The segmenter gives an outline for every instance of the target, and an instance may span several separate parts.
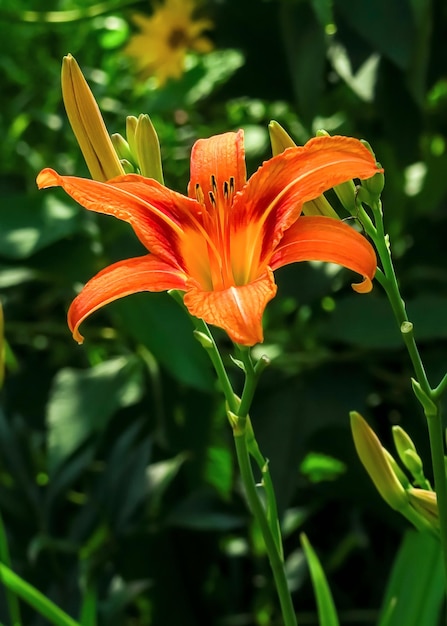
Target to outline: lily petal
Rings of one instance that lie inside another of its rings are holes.
[[[314,260],[335,263],[343,266],[362,275],[364,279],[362,283],[353,285],[354,290],[364,293],[371,290],[372,286],[371,281],[375,274],[377,263],[376,255],[370,243],[359,233],[342,221],[327,217],[313,217],[301,216],[286,232],[272,257],[271,266],[273,270],[293,262]]]
[[[37,178],[39,188],[60,186],[81,205],[89,210],[114,216],[131,224],[138,238],[147,249],[170,263],[183,267],[183,258],[180,248],[185,235],[184,229],[195,230],[200,229],[202,207],[195,201],[169,189],[154,180],[133,174],[117,177],[105,183],[71,176],[62,176],[50,168],[41,171]]]
[[[209,210],[213,210],[210,193],[224,195],[224,183],[230,184],[230,180],[233,179],[233,191],[238,191],[245,185],[246,179],[245,150],[244,152],[243,130],[239,130],[237,133],[231,132],[196,141],[191,151],[190,180],[188,188],[189,197],[196,198],[197,193],[196,188],[198,187],[202,190],[204,203]]]
[[[241,193],[236,195],[233,207],[231,244],[242,253],[233,255],[236,266],[240,257],[246,269],[235,267],[235,275],[245,282],[253,279],[258,271],[262,273],[265,265],[270,264],[270,256],[284,233],[299,216],[304,202],[317,198],[325,191],[341,183],[354,178],[367,179],[380,171],[370,151],[357,139],[339,136],[324,136],[313,138],[302,147],[290,148],[266,162],[258,170],[249,180]],[[246,261],[251,256],[251,264]]]
[[[277,288],[271,270],[268,270],[261,278],[247,285],[237,286],[218,291],[204,292],[193,286],[188,285],[183,301],[191,314],[225,330],[233,342],[243,345],[251,346],[263,341],[262,317],[267,303],[275,296]]]
[[[150,291],[155,292],[173,289],[185,290],[186,279],[185,274],[151,254],[144,256],[120,261],[105,268],[88,281],[80,293],[73,301],[69,309],[67,317],[69,327],[75,340],[82,344],[83,338],[78,329],[80,325],[87,317],[100,308],[111,302],[128,295],[144,291]]]

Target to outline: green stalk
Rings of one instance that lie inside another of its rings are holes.
[[[52,624],[56,626],[81,626],[78,622],[73,619],[38,590],[13,572],[10,568],[5,565],[0,563],[0,579],[7,588],[19,596]]]
[[[22,623],[19,604],[16,594],[7,587],[6,588],[5,593],[12,626],[22,626]],[[0,562],[10,568],[11,566],[9,550],[6,533],[2,517],[0,513]],[[3,583],[1,576],[0,579]]]
[[[246,418],[239,417],[239,427],[234,428],[234,438],[238,462],[242,481],[249,506],[261,530],[274,578],[276,588],[281,608],[283,618],[284,626],[297,626],[297,621],[290,593],[288,588],[283,561],[277,547],[275,539],[267,519],[265,511],[257,492],[256,483],[254,478],[249,455],[246,435],[247,431],[245,427]]]
[[[249,506],[261,530],[274,578],[285,626],[297,626],[297,620],[288,586],[284,567],[282,543],[276,505],[276,499],[268,468],[268,464],[260,452],[255,437],[248,415],[259,378],[262,372],[268,364],[268,360],[261,358],[254,366],[249,348],[238,346],[238,352],[244,366],[245,376],[245,382],[240,404],[233,427],[234,440],[241,477]],[[267,498],[267,512],[259,496],[251,464],[250,452],[260,467],[263,478],[263,484]]]
[[[248,451],[257,464],[262,474],[262,481],[265,491],[267,499],[267,519],[279,553],[282,559],[283,555],[283,548],[276,501],[276,497],[269,469],[268,460],[264,458],[257,443],[251,423],[248,416],[251,405],[259,378],[265,368],[269,363],[268,358],[262,357],[258,361],[254,366],[251,355],[250,350],[242,346],[238,346],[239,355],[244,366],[246,378],[240,405],[238,409],[237,414],[243,417],[247,416],[247,423],[246,434]]]
[[[229,409],[231,412],[236,413],[239,406],[239,402],[234,392],[219,351],[212,335],[207,325],[203,320],[190,315],[183,302],[183,292],[176,290],[170,290],[169,294],[183,309],[189,317],[194,326],[196,331],[195,335],[198,340],[205,349],[213,365],[219,381]]]
[[[417,398],[422,405],[427,419],[435,489],[437,496],[441,544],[443,554],[446,596],[447,594],[447,487],[444,454],[444,442],[443,429],[440,412],[439,399],[442,393],[447,387],[447,374],[435,390],[431,388],[413,333],[413,325],[408,318],[405,305],[400,293],[399,287],[392,260],[389,243],[384,228],[381,203],[379,199],[373,204],[372,209],[375,219],[375,228],[371,229],[370,224],[366,224],[366,231],[375,243],[383,268],[383,272],[378,270],[377,277],[385,291],[389,300],[414,369],[420,391],[417,394],[417,386],[413,385]]]

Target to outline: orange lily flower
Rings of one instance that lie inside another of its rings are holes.
[[[362,275],[364,282],[352,286],[359,292],[370,291],[376,268],[376,256],[372,247],[364,237],[342,221],[327,217],[301,215],[302,204],[336,185],[354,178],[365,179],[379,171],[372,155],[358,140],[346,137],[315,137],[302,147],[291,148],[265,162],[247,181],[244,152],[243,130],[198,140],[192,148],[191,175],[187,196],[170,190],[155,180],[134,174],[119,176],[105,183],[97,181],[61,175],[50,169],[43,169],[36,180],[40,189],[59,185],[86,209],[111,215],[130,223],[139,239],[149,251],[148,255],[117,262],[105,268],[89,281],[71,305],[68,314],[68,323],[75,339],[82,342],[79,326],[92,313],[106,304],[129,294],[145,291],[183,290],[185,304],[191,314],[225,330],[234,343],[250,346],[263,341],[262,318],[266,305],[277,294],[273,271],[287,264],[298,261],[315,260],[337,263]]]

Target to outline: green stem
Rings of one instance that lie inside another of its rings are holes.
[[[247,444],[250,456],[254,459],[260,470],[262,475],[262,483],[265,490],[267,502],[267,519],[274,537],[279,554],[283,559],[283,550],[281,532],[277,508],[275,492],[269,469],[269,461],[265,459],[260,450],[254,435],[247,440]]]
[[[264,458],[257,443],[249,418],[247,416],[247,430],[246,428],[247,446],[250,454],[257,464],[261,472],[263,485],[267,499],[267,518],[272,533],[274,537],[279,554],[283,557],[283,551],[281,534],[276,502],[276,497],[270,473],[268,460]],[[269,360],[265,357],[261,357],[258,362],[254,366],[251,355],[250,350],[242,346],[238,346],[239,355],[244,365],[246,377],[240,405],[238,409],[237,414],[243,417],[248,415],[259,378],[265,367],[269,364]]]
[[[392,261],[390,249],[384,229],[381,208],[379,204],[373,209],[376,216],[376,231],[372,236],[378,252],[383,268],[383,272],[377,271],[377,277],[385,291],[389,300],[408,352],[413,365],[418,382],[425,393],[431,394],[431,388],[414,338],[413,327],[408,318],[404,301],[401,296],[397,279]]]
[[[229,410],[234,413],[238,412],[239,402],[234,392],[219,351],[215,342],[214,338],[207,325],[203,320],[190,315],[183,302],[183,292],[176,290],[170,290],[169,294],[184,310],[189,317],[195,328],[196,332],[196,337],[206,350],[215,370],[228,406]]]
[[[257,492],[256,483],[253,475],[247,443],[246,430],[244,423],[244,418],[240,417],[240,427],[234,429],[234,437],[237,456],[241,476],[249,506],[261,530],[273,574],[281,608],[284,624],[284,626],[297,626],[297,621],[290,593],[288,587],[283,561],[277,547],[275,539],[267,519],[265,511]]]
[[[19,603],[16,594],[7,587],[6,588],[6,597],[12,626],[21,626],[22,624]],[[10,568],[11,566],[8,543],[5,529],[2,517],[0,513],[0,562]],[[0,576],[0,581],[2,580]]]
[[[10,568],[5,565],[0,563],[0,579],[7,588],[19,596],[31,606],[51,623],[57,626],[81,626],[78,622],[73,619],[38,590],[13,572]]]
[[[424,409],[428,427],[435,489],[437,497],[441,544],[443,554],[445,581],[445,590],[447,595],[447,487],[444,454],[444,440],[439,401],[440,395],[447,387],[447,374],[436,389],[432,390],[413,334],[413,325],[408,318],[404,301],[401,296],[392,260],[389,242],[384,230],[383,217],[380,200],[377,201],[372,208],[375,219],[375,229],[371,229],[369,223],[366,229],[376,246],[383,268],[383,272],[378,270],[377,277],[388,297],[414,369],[421,393],[416,394]]]

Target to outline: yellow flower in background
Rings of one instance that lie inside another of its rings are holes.
[[[128,56],[134,59],[137,70],[143,78],[154,76],[158,79],[159,84],[163,86],[169,78],[179,78],[184,72],[185,55],[189,50],[204,53],[211,51],[213,43],[202,34],[214,26],[209,19],[193,17],[198,5],[195,0],[166,0],[163,4],[159,3],[155,5],[153,14],[149,17],[139,13],[132,16],[132,20],[140,32],[132,36],[124,51]]]

